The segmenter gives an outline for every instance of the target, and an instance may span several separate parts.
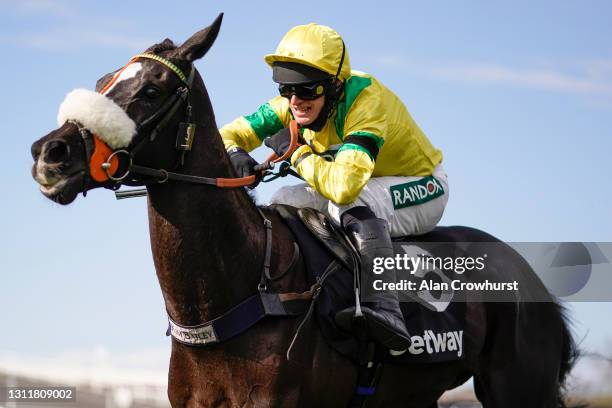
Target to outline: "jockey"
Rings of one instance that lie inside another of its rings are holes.
[[[279,86],[280,95],[263,104],[251,115],[240,117],[220,129],[222,139],[239,177],[254,174],[253,168],[257,163],[248,153],[263,142],[281,157],[290,146],[289,122],[293,119],[299,124],[302,144],[291,156],[291,163],[306,183],[282,187],[273,196],[270,202],[302,207],[312,207],[327,214],[345,230],[361,256],[362,273],[372,273],[375,257],[394,257],[391,238],[425,233],[433,229],[441,218],[448,199],[447,176],[441,164],[442,152],[434,147],[412,118],[400,99],[371,75],[351,70],[348,52],[340,35],[330,27],[314,24],[293,27],[280,42],[275,54],[265,56],[266,63],[272,67],[272,78]],[[387,291],[376,294],[379,301],[365,303],[361,309],[371,336],[390,349],[405,350],[411,343],[400,311],[397,292]],[[356,312],[354,307],[337,313],[336,320],[340,327],[350,331]]]

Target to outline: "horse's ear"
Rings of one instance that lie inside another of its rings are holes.
[[[219,32],[223,16],[223,13],[220,13],[213,23],[208,27],[196,33],[179,47],[176,49],[174,56],[177,58],[191,62],[203,57],[213,44]]]
[[[96,92],[99,92],[112,78],[118,70],[113,71],[113,72],[106,74],[96,82],[96,86],[95,88]]]

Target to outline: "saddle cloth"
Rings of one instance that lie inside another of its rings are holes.
[[[325,277],[320,294],[316,300],[314,316],[325,340],[337,351],[352,360],[358,362],[360,358],[360,345],[358,339],[338,327],[334,319],[337,312],[355,304],[353,277],[354,266],[358,256],[350,245],[347,236],[321,213],[309,208],[297,208],[285,205],[277,204],[272,206],[280,215],[299,243],[309,279],[311,284],[321,280],[324,271],[334,270]],[[408,350],[390,351],[382,361],[398,364],[454,361],[463,357],[463,334],[465,325],[466,307],[464,302],[434,302],[415,297],[400,304],[408,332],[412,335],[412,345]],[[447,237],[429,235],[421,237],[410,237],[409,241],[412,246],[429,241],[449,242]],[[395,253],[403,253],[405,241],[394,241]]]

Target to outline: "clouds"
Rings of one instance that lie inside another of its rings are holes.
[[[604,96],[612,97],[612,60],[596,60],[582,61],[567,65],[551,63],[537,65],[529,67],[520,67],[479,61],[469,62],[450,61],[446,62],[430,62],[409,60],[397,57],[385,57],[377,59],[377,63],[385,67],[393,69],[404,69],[414,74],[433,79],[482,85],[511,86],[543,91],[580,95]]]
[[[76,51],[88,48],[98,48],[123,49],[131,51],[140,51],[147,47],[152,40],[130,34],[129,30],[132,25],[129,21],[122,21],[115,16],[109,17],[91,11],[87,12],[79,8],[79,3],[72,3],[68,1],[48,0],[27,0],[16,2],[0,1],[0,5],[3,9],[17,24],[11,28],[7,23],[0,33],[0,43],[10,46],[29,48],[44,51]],[[40,19],[44,24],[37,24]]]
[[[125,49],[131,51],[137,51],[145,49],[151,41],[132,37],[132,36],[95,30],[89,27],[75,27],[64,29],[54,29],[43,32],[29,34],[25,33],[8,35],[0,35],[0,42],[14,46],[31,48],[46,51],[65,51],[78,50],[90,47],[100,47],[118,49]]]
[[[594,75],[595,72],[600,73],[605,72],[587,69],[582,72],[574,74],[564,73],[557,69],[525,68],[510,67],[491,64],[476,63],[474,64],[452,64],[442,67],[433,67],[430,72],[433,76],[443,79],[474,83],[511,85],[541,90],[574,94],[589,94],[612,95],[612,81],[610,77]]]
[[[15,14],[24,16],[43,15],[47,17],[55,17],[68,18],[77,16],[75,10],[64,3],[56,0],[22,0],[18,2],[0,0],[0,5],[3,9],[14,12]]]

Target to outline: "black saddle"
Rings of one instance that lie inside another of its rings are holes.
[[[322,282],[322,290],[315,303],[315,317],[324,338],[337,351],[355,361],[360,361],[360,343],[353,335],[340,329],[335,322],[335,316],[338,311],[355,305],[354,284],[354,271],[358,271],[359,257],[345,233],[323,214],[311,208],[297,208],[284,205],[271,206],[276,210],[293,233],[300,247],[305,263],[310,283]],[[420,297],[417,293],[409,294],[409,298],[402,299],[401,308],[408,330],[413,338],[413,345],[407,350],[390,352],[383,360],[395,363],[414,363],[448,361],[456,360],[463,357],[463,332],[465,324],[465,303],[445,300],[445,293],[433,291],[426,296]],[[426,235],[399,240],[394,242],[395,253],[402,253],[416,245],[426,246],[426,242],[451,242],[450,238],[441,228]]]

